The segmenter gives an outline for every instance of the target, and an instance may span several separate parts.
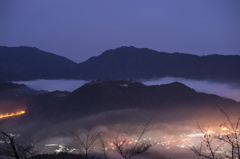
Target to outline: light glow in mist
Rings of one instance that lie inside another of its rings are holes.
[[[5,118],[11,117],[14,116],[21,115],[25,113],[25,111],[20,111],[16,113],[14,113],[8,114],[8,113],[4,115],[2,114],[0,115],[0,119]]]

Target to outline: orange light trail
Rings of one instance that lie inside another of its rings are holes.
[[[4,115],[2,114],[0,115],[0,119],[14,116],[21,115],[25,113],[25,111],[20,111],[16,113],[14,113],[8,114],[8,113]]]

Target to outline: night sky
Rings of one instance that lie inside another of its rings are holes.
[[[143,0],[117,0],[103,0],[81,1],[75,0],[71,1],[55,0],[35,0],[16,1],[0,0],[0,46],[27,46],[36,47],[42,50],[64,56],[76,62],[81,62],[86,60],[92,56],[96,56],[109,49],[113,49],[123,46],[134,46],[140,48],[148,48],[159,51],[171,52],[180,52],[200,55],[215,54],[240,54],[240,0],[210,0],[153,0],[149,1]]]

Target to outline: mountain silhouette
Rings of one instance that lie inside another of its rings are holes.
[[[43,98],[39,98],[39,105],[36,97],[35,101],[29,105],[29,110],[27,109],[31,118],[54,120],[54,121],[69,120],[98,113],[110,111],[133,109],[157,110],[172,111],[178,110],[179,112],[187,110],[195,112],[198,110],[206,109],[211,112],[212,109],[216,109],[216,104],[220,105],[229,109],[233,106],[240,106],[240,104],[234,100],[228,99],[214,95],[196,92],[194,89],[190,88],[183,84],[178,82],[157,86],[147,86],[139,82],[128,80],[113,80],[106,79],[89,82],[82,86],[71,93],[67,94],[55,102],[42,104]]]
[[[240,56],[234,55],[216,55],[218,54],[204,56],[200,56],[188,54],[180,53],[173,53],[159,52],[152,50],[146,48],[140,49],[133,47],[122,47],[112,50],[107,50],[97,57],[93,57],[84,62],[78,64],[76,73],[78,76],[78,78],[93,79],[103,78],[120,79],[148,79],[166,77],[166,76],[173,77],[179,77],[191,79],[204,80],[233,81],[238,82],[240,79],[240,74],[238,73],[240,68]]]
[[[0,73],[4,73],[0,75],[0,79],[5,80],[28,80],[42,78],[50,79],[67,78],[68,76],[67,72],[69,72],[68,69],[73,68],[77,65],[76,63],[64,57],[42,51],[36,48],[22,46],[20,47],[8,47],[0,46]]]
[[[7,82],[2,80],[0,80],[0,92],[8,90],[12,90],[22,88],[26,88],[27,86],[23,84],[16,84],[11,82]]]
[[[43,90],[38,91],[31,88],[23,84],[18,84],[10,82],[5,82],[7,81],[0,80],[0,103],[2,99],[3,100],[9,100],[14,101],[19,100],[29,95],[34,95],[46,93],[48,92]]]
[[[121,47],[116,49],[108,50],[98,56],[89,58],[88,60],[78,64],[64,57],[42,51],[36,48],[26,47],[0,47],[0,79],[7,80],[21,80],[44,79],[74,79],[93,80],[106,78],[117,79],[132,79],[136,80],[143,79],[149,79],[167,77],[176,77],[199,80],[207,80],[223,82],[235,82],[239,83],[240,79],[239,68],[240,70],[240,56],[236,55],[218,55],[216,54],[204,56],[200,56],[182,53],[173,53],[159,52],[145,48],[140,49],[130,46],[132,47]]]

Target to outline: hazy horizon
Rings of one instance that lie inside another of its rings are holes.
[[[227,55],[240,55],[240,33],[239,10],[240,4],[238,0],[227,1],[223,0],[201,1],[178,1],[156,0],[149,2],[143,0],[123,1],[112,1],[108,0],[98,1],[62,1],[64,0],[52,1],[45,0],[37,1],[17,1],[13,2],[4,0],[0,2],[1,17],[0,35],[0,44],[4,46],[25,46],[36,47],[42,50],[66,57],[78,63],[84,61],[93,56],[96,56],[109,49],[113,49],[123,46],[134,46],[140,48],[149,48],[157,51],[190,53],[196,55],[220,54]]]

